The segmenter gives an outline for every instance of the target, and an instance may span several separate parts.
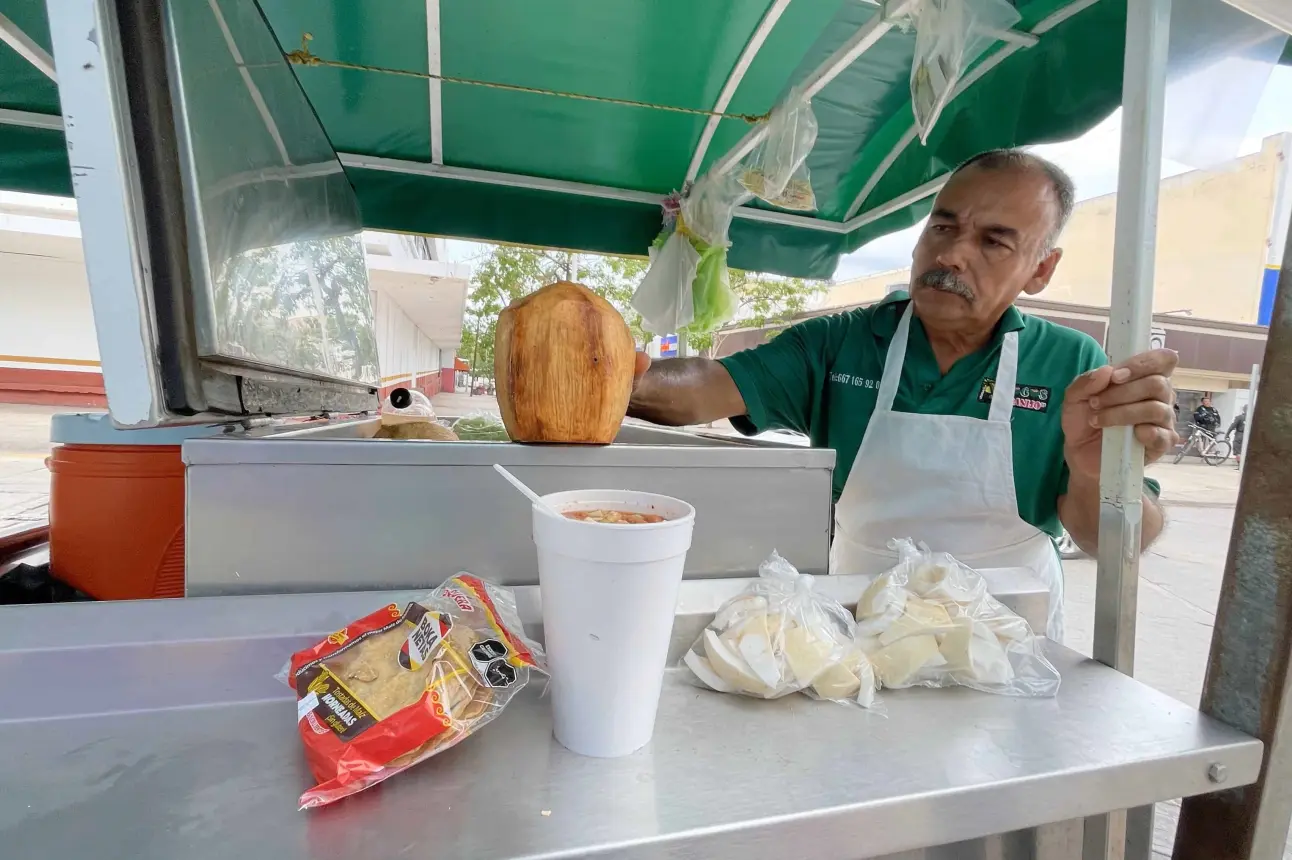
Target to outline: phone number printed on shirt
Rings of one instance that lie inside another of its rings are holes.
[[[876,379],[871,379],[843,373],[832,372],[830,375],[831,382],[843,385],[873,390],[877,390],[880,385],[880,381]]]

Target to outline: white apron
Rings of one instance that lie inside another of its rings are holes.
[[[927,415],[892,411],[907,350],[913,305],[909,303],[888,349],[876,406],[835,510],[835,529],[830,559],[830,573],[880,573],[893,567],[897,557],[887,546],[889,539],[909,537],[935,551],[947,552],[972,568],[1026,568],[1051,590],[1047,636],[1062,643],[1063,578],[1059,556],[1049,536],[1019,517],[1014,480],[1011,422],[1018,358],[1018,332],[1005,333],[988,420],[956,415]]]

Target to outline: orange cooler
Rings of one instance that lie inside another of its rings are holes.
[[[117,430],[106,415],[67,414],[53,417],[50,437],[55,444],[48,462],[51,475],[50,516],[50,565],[53,576],[97,599],[108,600],[183,597],[185,589],[184,563],[185,473],[180,451],[184,439],[218,434],[219,427],[192,427],[131,430]]]

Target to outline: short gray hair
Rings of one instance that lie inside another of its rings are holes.
[[[1050,184],[1057,204],[1056,218],[1051,231],[1046,237],[1044,252],[1048,253],[1054,249],[1075,207],[1075,186],[1070,176],[1061,168],[1049,160],[1017,148],[991,150],[978,154],[961,164],[952,175],[974,166],[984,170],[998,170],[1015,169],[1041,172]]]

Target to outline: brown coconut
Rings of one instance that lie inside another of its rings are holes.
[[[517,442],[607,444],[614,441],[629,406],[635,362],[635,345],[629,329],[614,306],[582,285],[563,281],[548,285],[512,303],[500,314],[495,335],[495,382],[502,419],[511,439]]]

